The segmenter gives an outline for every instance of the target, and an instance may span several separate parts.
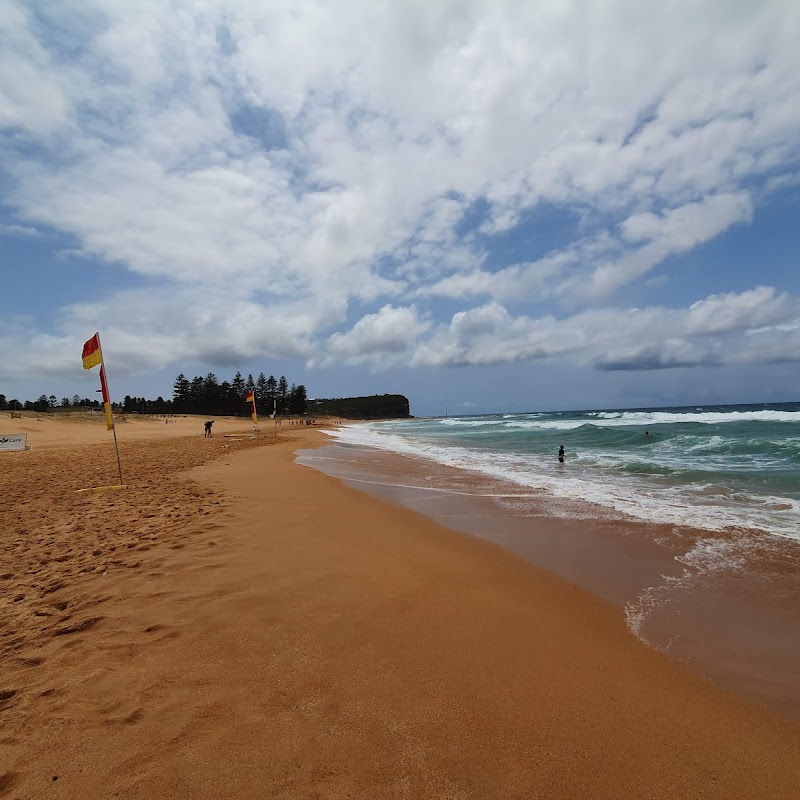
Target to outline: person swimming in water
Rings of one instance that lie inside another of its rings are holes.
[[[558,461],[563,464],[565,460],[565,452],[563,444],[562,444],[559,449],[558,454]]]

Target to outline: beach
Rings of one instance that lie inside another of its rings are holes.
[[[202,436],[202,418],[132,419],[117,425],[125,489],[80,493],[76,490],[117,483],[113,440],[99,419],[10,419],[3,414],[4,433],[27,432],[30,451],[0,454],[2,506],[0,684],[0,797],[239,798],[575,798],[789,798],[800,784],[800,725],[739,693],[722,688],[639,642],[614,604],[488,541],[470,536],[295,462],[295,454],[328,444],[318,428],[266,424],[255,439],[246,420],[218,419],[211,440]]]
[[[495,543],[618,607],[635,637],[719,684],[771,706],[800,723],[800,638],[797,634],[800,603],[800,452],[796,434],[800,405],[788,404],[545,412],[423,419],[339,427],[329,430],[332,446],[298,454],[298,461],[323,471],[381,499],[418,511],[447,526]],[[556,459],[560,442],[568,445],[566,464]]]

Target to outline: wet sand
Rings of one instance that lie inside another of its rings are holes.
[[[530,490],[422,459],[333,440],[329,447],[299,452],[298,461],[343,479],[356,489],[421,513],[446,526],[495,543],[534,564],[577,585],[620,609],[632,633],[645,643],[723,686],[771,706],[800,724],[800,543],[757,532],[716,533],[668,525],[643,524],[594,505],[561,502]]]
[[[619,609],[487,542],[446,529],[425,517],[353,490],[336,479],[294,463],[294,450],[326,443],[316,430],[283,428],[280,435],[234,441],[219,434],[248,429],[241,421],[218,421],[213,440],[202,439],[196,419],[163,426],[140,419],[119,428],[127,491],[76,494],[75,489],[104,480],[115,467],[111,440],[100,424],[47,420],[30,436],[31,452],[2,455],[0,482],[3,502],[0,627],[0,797],[238,798],[293,797],[490,798],[659,797],[790,798],[800,782],[800,728],[789,720],[714,686],[641,644],[629,633]]]

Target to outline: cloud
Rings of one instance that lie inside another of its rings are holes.
[[[56,65],[44,45],[38,41],[30,26],[30,15],[20,3],[4,3],[0,9],[0,30],[5,44],[0,52],[0,129],[15,131],[22,130],[36,136],[47,137],[65,123],[68,111],[68,102],[63,84]]]
[[[739,294],[729,293],[721,295],[712,295],[691,305],[688,315],[687,329],[691,334],[710,335],[738,330],[750,330],[754,332],[764,329],[769,330],[782,323],[792,321],[800,317],[800,302],[786,293],[779,294],[774,288],[762,286]]]
[[[780,363],[800,360],[800,300],[765,286],[739,294],[713,295],[685,309],[670,309],[657,306],[641,309],[593,309],[560,319],[552,316],[534,319],[523,316],[512,317],[504,308],[494,303],[454,315],[449,324],[440,326],[427,341],[421,342],[414,353],[412,365],[433,367],[480,366],[518,361],[561,361],[592,366],[605,371],[653,370],[686,366]]]
[[[385,367],[392,363],[401,363],[407,359],[409,351],[414,344],[428,329],[429,323],[419,318],[415,309],[408,307],[398,308],[387,304],[376,313],[365,315],[347,332],[333,334],[328,340],[325,350],[325,356],[317,360],[320,365],[328,365],[338,362],[342,362],[350,364],[369,363],[374,367]]]
[[[658,265],[752,219],[757,202],[797,180],[800,73],[796,45],[800,8],[792,4],[679,3],[647,8],[622,0],[595,6],[578,3],[480,2],[281,6],[270,2],[193,0],[180,6],[66,2],[35,9],[10,0],[0,10],[0,30],[7,44],[0,65],[0,158],[7,234],[47,226],[72,238],[77,250],[100,262],[106,276],[134,272],[145,287],[138,295],[111,290],[91,307],[64,306],[49,325],[27,331],[30,350],[15,371],[70,368],[79,330],[102,326],[132,372],[192,357],[222,366],[264,354],[304,359],[309,364],[351,363],[431,366],[561,358],[609,367],[730,360],[721,338],[786,315],[796,300],[768,289],[709,297],[686,310],[614,311],[621,290],[636,286]],[[548,230],[535,231],[548,247],[530,255],[506,246],[545,207],[563,209],[578,222],[550,241]],[[769,351],[754,332],[748,336],[748,359]],[[787,329],[781,347],[792,347],[795,334]]]
[[[0,224],[0,235],[31,238],[40,236],[40,232],[37,228],[11,223],[13,224]]]
[[[623,238],[629,242],[657,241],[664,242],[671,251],[687,250],[721,232],[733,223],[751,220],[753,208],[749,195],[744,192],[734,194],[723,194],[708,196],[702,202],[686,204],[678,208],[670,209],[658,215],[648,212],[635,214],[624,220],[620,225]]]
[[[574,278],[561,287],[560,293],[576,294],[588,300],[607,297],[616,289],[640,278],[670,255],[687,251],[723,232],[734,223],[748,221],[752,218],[752,203],[747,192],[713,195],[698,202],[688,203],[677,208],[670,209],[658,215],[649,212],[641,213],[629,217],[620,224],[623,240],[642,245],[637,249],[625,251],[612,260],[597,267],[587,280]]]
[[[316,350],[314,335],[318,330],[341,322],[347,308],[333,301],[317,303],[303,299],[273,307],[242,299],[236,294],[206,287],[186,289],[177,295],[167,286],[158,291],[151,289],[119,292],[95,303],[77,303],[64,308],[57,321],[58,335],[45,335],[38,332],[30,319],[16,318],[0,324],[0,380],[19,380],[29,373],[67,377],[74,374],[83,342],[96,330],[101,330],[104,351],[109,358],[113,357],[115,373],[119,375],[141,374],[173,364],[204,363],[211,369],[229,368],[255,357],[310,359]],[[20,343],[24,343],[25,357],[20,357]]]

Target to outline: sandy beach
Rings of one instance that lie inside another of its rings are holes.
[[[638,522],[628,517],[603,517],[603,508],[587,503],[553,503],[545,491],[533,492],[471,471],[384,449],[356,445],[335,436],[327,447],[296,451],[296,462],[317,469],[381,500],[416,511],[442,525],[495,544],[611,604],[625,617],[629,631],[645,644],[686,665],[712,682],[771,707],[800,724],[800,638],[797,634],[800,603],[800,548],[797,541],[755,532],[710,532],[691,527]]]
[[[294,452],[327,444],[317,428],[266,425],[257,439],[249,438],[248,420],[217,420],[211,440],[202,436],[202,418],[130,419],[117,428],[126,490],[80,493],[78,489],[117,483],[113,440],[99,419],[14,419],[1,414],[0,433],[28,433],[29,452],[0,453],[0,590],[0,798],[106,798],[791,798],[800,784],[800,727],[792,721],[709,682],[643,645],[628,631],[618,608],[493,545],[443,527],[426,517],[356,491],[332,477],[294,463]]]

